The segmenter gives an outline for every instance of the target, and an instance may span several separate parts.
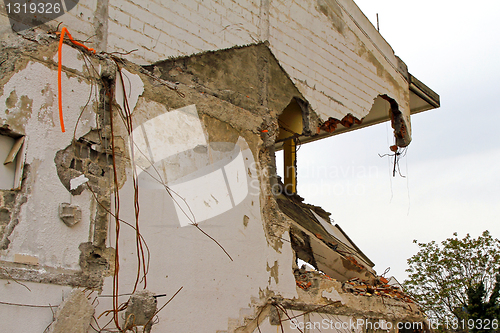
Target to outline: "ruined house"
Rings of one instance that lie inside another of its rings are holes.
[[[303,202],[296,192],[295,146],[386,121],[391,123],[396,144],[391,148],[396,154],[411,141],[411,114],[439,107],[439,96],[414,77],[352,0],[269,0],[107,1],[61,1],[64,11],[58,16],[12,16],[5,0],[0,13],[0,187],[0,313],[2,332],[267,332],[410,331],[427,330],[410,325],[425,322],[425,316],[409,297],[374,271],[373,264],[322,208]],[[284,150],[285,166],[290,170],[281,181],[276,175],[275,151]],[[312,266],[312,271],[298,266],[298,258]]]

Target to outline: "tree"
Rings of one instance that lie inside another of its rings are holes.
[[[452,234],[456,237],[446,239],[439,245],[434,241],[427,243],[417,243],[420,249],[417,253],[407,260],[409,267],[406,271],[409,273],[409,279],[403,282],[407,292],[413,296],[430,318],[442,323],[469,318],[468,312],[477,310],[474,305],[483,304],[488,298],[496,304],[500,285],[495,283],[500,266],[500,241],[492,237],[488,231],[484,231],[476,240],[468,235],[462,239],[457,239],[457,233]],[[468,308],[470,300],[472,308]],[[489,312],[493,311],[494,306]]]
[[[479,323],[476,325],[472,325],[471,332],[486,333],[492,329],[491,325],[489,325],[488,329],[483,329],[483,325],[478,324],[490,323],[492,319],[500,319],[499,293],[500,289],[500,274],[496,274],[495,286],[487,302],[486,293],[483,282],[471,287],[467,290],[468,300],[467,313],[469,320],[472,319],[474,323]]]

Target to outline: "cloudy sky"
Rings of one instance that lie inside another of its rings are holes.
[[[418,247],[411,242],[416,238],[419,242],[442,241],[456,232],[463,238],[468,232],[475,238],[488,228],[494,237],[500,238],[500,135],[497,127],[500,122],[500,84],[497,80],[500,75],[500,1],[494,0],[463,1],[435,0],[408,1],[394,0],[354,0],[367,17],[376,25],[376,14],[379,14],[380,32],[393,48],[395,52],[408,66],[410,72],[441,96],[441,108],[412,116],[413,139],[406,156],[399,163],[402,176],[392,177],[392,166],[386,157],[381,159],[378,154],[390,153],[389,146],[393,144],[391,124],[382,124],[301,146],[298,155],[298,190],[307,202],[322,206],[376,265],[375,269],[380,275],[388,266],[401,283],[406,277],[406,259],[418,252]]]

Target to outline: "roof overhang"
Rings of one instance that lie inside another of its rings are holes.
[[[339,124],[336,130],[330,133],[323,131],[316,135],[310,136],[300,136],[300,143],[306,143],[347,132],[382,123],[391,120],[389,102],[379,95],[375,100],[369,113],[362,120],[361,124],[354,124],[349,127],[345,127]],[[408,73],[407,79],[409,82],[409,106],[411,115],[434,109],[440,107],[440,96],[430,88],[412,75]],[[275,146],[277,150],[282,149],[282,143],[280,139]]]
[[[440,96],[427,86],[419,80],[410,74],[409,76],[410,82],[410,108],[411,114],[414,114],[440,107]]]

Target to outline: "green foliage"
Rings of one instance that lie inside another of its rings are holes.
[[[469,301],[468,290],[475,302],[479,297],[482,303],[487,296],[498,295],[500,285],[494,282],[500,267],[500,241],[492,237],[488,231],[484,231],[477,239],[471,238],[469,234],[463,239],[458,239],[455,232],[454,237],[446,239],[439,245],[434,241],[427,243],[417,243],[420,249],[417,253],[407,260],[409,267],[406,271],[409,273],[409,279],[404,282],[404,286],[408,293],[416,299],[430,318],[440,322],[467,319]]]
[[[500,319],[500,306],[499,302],[500,278],[500,274],[496,274],[496,279],[495,286],[488,300],[487,301],[486,293],[483,282],[471,287],[467,290],[468,300],[467,312],[468,318],[473,320],[476,323],[484,323],[488,318],[489,320],[496,319]],[[475,326],[471,330],[471,332],[485,333],[491,330],[485,330]]]

